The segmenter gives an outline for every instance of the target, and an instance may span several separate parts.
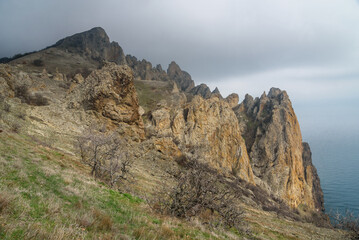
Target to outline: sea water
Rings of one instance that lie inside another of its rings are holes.
[[[348,129],[344,130],[336,129],[328,129],[325,131],[313,132],[313,134],[309,133],[306,134],[305,140],[309,142],[311,149],[313,162],[317,169],[319,175],[324,196],[325,207],[326,213],[331,214],[338,212],[345,214],[346,211],[352,211],[357,217],[359,214],[359,132]]]

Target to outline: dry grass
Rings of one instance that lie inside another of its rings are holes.
[[[92,213],[94,220],[93,224],[96,229],[101,230],[111,230],[113,225],[113,222],[110,216],[100,210],[95,208]]]
[[[0,214],[5,213],[10,207],[12,201],[12,197],[6,193],[2,192],[1,194],[0,192]]]
[[[172,239],[170,238],[174,237],[175,233],[170,227],[166,225],[162,225],[159,232],[159,236],[162,238],[167,239]]]

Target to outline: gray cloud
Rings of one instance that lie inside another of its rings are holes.
[[[275,86],[287,89],[293,100],[305,102],[311,100],[334,98],[343,99],[358,99],[359,91],[359,74],[358,70],[359,54],[359,5],[356,0],[319,0],[313,1],[291,0],[198,0],[194,1],[186,0],[63,0],[59,1],[39,0],[0,0],[0,57],[13,55],[17,53],[41,49],[68,35],[87,30],[95,26],[103,26],[112,40],[119,42],[125,52],[150,61],[154,64],[161,63],[165,68],[170,61],[175,60],[182,68],[190,73],[197,83],[204,82],[213,87],[218,86],[226,94],[233,92],[258,94],[271,86]]]

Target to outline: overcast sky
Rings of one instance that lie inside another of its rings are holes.
[[[204,82],[213,88],[217,85],[224,96],[236,91],[242,99],[245,93],[258,96],[272,86],[287,90],[291,98],[304,131],[308,131],[325,120],[331,126],[337,124],[339,115],[343,124],[358,129],[359,108],[356,103],[359,99],[359,3],[355,0],[197,0],[61,0],[0,0],[0,57],[11,56],[17,53],[38,50],[53,44],[61,38],[98,26],[105,28],[111,40],[119,42],[126,54],[131,54],[140,59],[144,58],[155,64],[160,63],[165,69],[173,59],[185,70],[189,72],[197,84]]]

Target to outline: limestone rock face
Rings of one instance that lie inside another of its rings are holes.
[[[238,94],[234,93],[231,94],[225,98],[226,101],[230,106],[231,107],[233,108],[238,105],[239,99],[239,98]]]
[[[58,41],[53,47],[65,50],[69,52],[87,56],[95,60],[99,61],[104,60],[117,63],[118,64],[125,64],[125,56],[122,49],[117,42],[110,42],[108,36],[102,27],[97,27],[90,30],[70,36]]]
[[[225,172],[232,172],[249,182],[254,183],[252,170],[249,161],[249,159],[244,141],[241,135],[236,117],[230,106],[224,101],[214,97],[206,100],[199,96],[194,96],[191,102],[171,113],[170,109],[162,108],[153,112],[151,117],[153,125],[160,134],[171,135],[180,146],[185,146],[191,149],[191,153],[196,155],[200,160],[204,161],[220,171]]]
[[[223,98],[218,88],[216,87],[212,92],[212,96],[216,96],[221,99],[223,99]]]
[[[8,65],[4,64],[0,64],[0,95],[3,97],[14,97],[15,82],[14,80],[16,79],[11,72],[11,67]]]
[[[205,99],[206,99],[210,98],[212,94],[209,88],[206,84],[199,84],[201,85],[197,85],[188,92],[194,95],[198,95],[204,98]]]
[[[128,66],[120,66],[114,63],[107,63],[102,69],[93,71],[87,78],[72,91],[70,98],[70,107],[75,107],[79,105],[88,110],[93,110],[99,113],[104,117],[118,124],[121,123],[125,123],[135,127],[142,138],[144,136],[143,127],[143,123],[139,113],[139,107],[137,95],[134,85],[132,71]]]
[[[145,60],[140,61],[135,57],[127,54],[126,59],[127,65],[131,67],[134,73],[134,75],[135,79],[146,80],[168,81],[169,81],[169,78],[166,72],[162,69],[161,65],[158,65],[154,68],[151,63]]]
[[[286,92],[276,88],[272,88],[267,97],[264,92],[260,98],[253,99],[251,96],[247,95],[242,103],[234,109],[241,126],[242,134],[245,140],[251,161],[252,168],[258,184],[272,193],[283,199],[292,207],[297,207],[301,204],[305,204],[310,208],[321,208],[320,197],[313,196],[313,191],[319,191],[315,170],[311,162],[307,149],[303,150],[301,133],[298,121],[295,114],[288,96]]]
[[[34,81],[31,75],[18,69],[17,67],[6,64],[0,64],[0,95],[4,97],[9,97],[14,98],[12,97],[26,98],[27,102],[31,102],[36,94],[43,94],[39,86],[35,87],[35,89],[33,85]]]
[[[303,163],[305,174],[305,178],[308,185],[312,189],[312,193],[314,201],[314,207],[319,210],[324,211],[324,198],[320,183],[320,180],[315,167],[312,163],[312,155],[309,144],[305,142],[302,143],[303,149]]]
[[[181,70],[179,66],[173,61],[172,61],[169,66],[167,72],[167,73],[171,80],[174,80],[179,88],[183,91],[188,91],[192,89],[195,85],[194,86],[194,82],[191,77],[187,72]]]

